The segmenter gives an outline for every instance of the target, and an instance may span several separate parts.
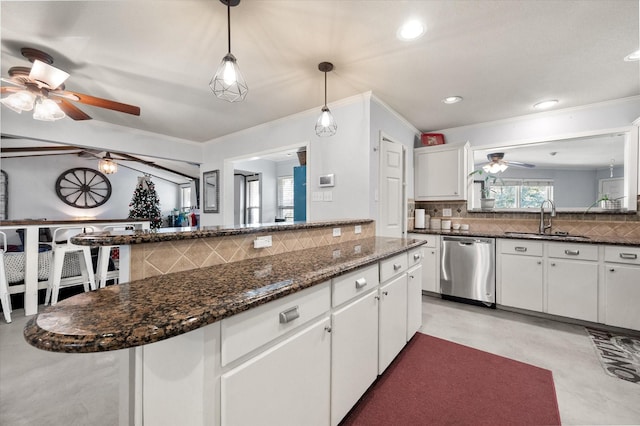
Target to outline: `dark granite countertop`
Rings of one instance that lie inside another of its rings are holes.
[[[46,308],[27,323],[24,332],[25,339],[32,345],[43,350],[59,352],[80,353],[116,350],[152,343],[188,332],[257,306],[323,282],[333,277],[422,245],[422,240],[374,237],[327,246],[241,261],[149,278],[76,295]]]
[[[476,231],[472,230],[466,231],[454,231],[423,229],[415,229],[409,231],[409,233],[424,234],[429,234],[445,236],[458,236],[481,237],[519,239],[523,239],[535,241],[550,241],[571,243],[602,244],[628,246],[640,246],[640,239],[621,236],[595,236],[587,235],[583,236],[546,234],[542,235],[533,233],[507,232]]]
[[[346,219],[339,220],[316,222],[288,222],[266,223],[254,225],[219,226],[208,226],[192,228],[161,228],[157,230],[144,230],[99,232],[80,234],[72,238],[73,244],[91,246],[125,245],[160,242],[223,236],[257,233],[265,233],[283,231],[343,226],[372,223],[373,219]]]

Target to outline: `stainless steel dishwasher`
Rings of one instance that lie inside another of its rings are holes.
[[[443,236],[441,244],[441,275],[440,284],[443,297],[463,298],[467,301],[476,301],[488,306],[495,306],[495,290],[496,286],[495,271],[495,239],[491,238],[461,237],[453,236]]]

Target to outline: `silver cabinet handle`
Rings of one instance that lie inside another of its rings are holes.
[[[325,326],[324,330],[329,333],[333,332],[332,331],[332,328],[329,326]]]
[[[384,291],[381,293],[385,296],[389,295],[388,294],[388,291]]]
[[[393,265],[394,271],[400,270],[402,267],[402,265],[400,264],[395,264]]]
[[[614,268],[610,268],[609,271],[611,272],[615,272],[615,269]]]
[[[290,322],[298,318],[299,318],[300,315],[298,310],[298,306],[294,306],[294,307],[288,309],[282,312],[280,312],[279,317],[279,321],[281,324],[285,324]]]
[[[537,263],[539,266],[542,262],[541,261],[537,261]]]
[[[527,247],[524,247],[518,246],[514,248],[515,251],[520,252],[525,252],[527,251]]]
[[[550,263],[552,264],[550,265],[555,267],[556,265],[556,263]]]
[[[625,259],[637,259],[637,254],[629,253],[621,253],[619,254],[620,258]]]
[[[415,278],[414,275],[409,275],[410,280],[411,279],[414,279]]]
[[[415,253],[413,257],[415,261],[416,260],[418,260],[422,257],[421,256],[419,253]]]
[[[366,286],[367,284],[366,278],[362,277],[364,278],[360,278],[355,281],[355,285],[356,289],[360,289]]]
[[[568,250],[568,249],[563,252],[567,255],[571,255],[576,256],[574,255],[579,255],[579,250]]]

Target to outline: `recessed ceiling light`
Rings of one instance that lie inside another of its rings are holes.
[[[639,61],[640,59],[640,50],[636,50],[636,51],[628,55],[624,58],[624,61],[630,62],[635,61]]]
[[[559,102],[558,100],[547,100],[534,104],[533,106],[534,108],[539,110],[551,108]]]
[[[397,36],[400,40],[407,41],[414,40],[418,38],[424,34],[426,30],[425,26],[421,22],[417,20],[410,20],[405,23],[399,28],[397,32]]]
[[[446,104],[452,104],[457,103],[463,100],[464,99],[460,96],[450,96],[443,99],[442,102]]]

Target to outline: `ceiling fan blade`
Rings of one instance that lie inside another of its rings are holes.
[[[0,93],[14,92],[18,92],[24,89],[17,87],[9,87],[3,86],[1,87],[0,88]]]
[[[89,105],[112,110],[134,115],[139,116],[140,114],[140,108],[136,106],[126,104],[100,98],[88,95],[70,91],[65,91],[61,93],[74,95],[78,98],[77,101],[78,102]]]
[[[21,82],[17,81],[12,78],[6,78],[2,77],[1,79],[0,77],[0,81],[22,88],[26,88],[25,87]]]
[[[66,99],[62,98],[59,105],[61,109],[65,112],[66,115],[74,120],[88,120],[92,118],[82,111]]]
[[[533,164],[520,162],[514,161],[507,161],[507,164],[510,166],[520,167],[527,168],[535,168],[535,165]]]

